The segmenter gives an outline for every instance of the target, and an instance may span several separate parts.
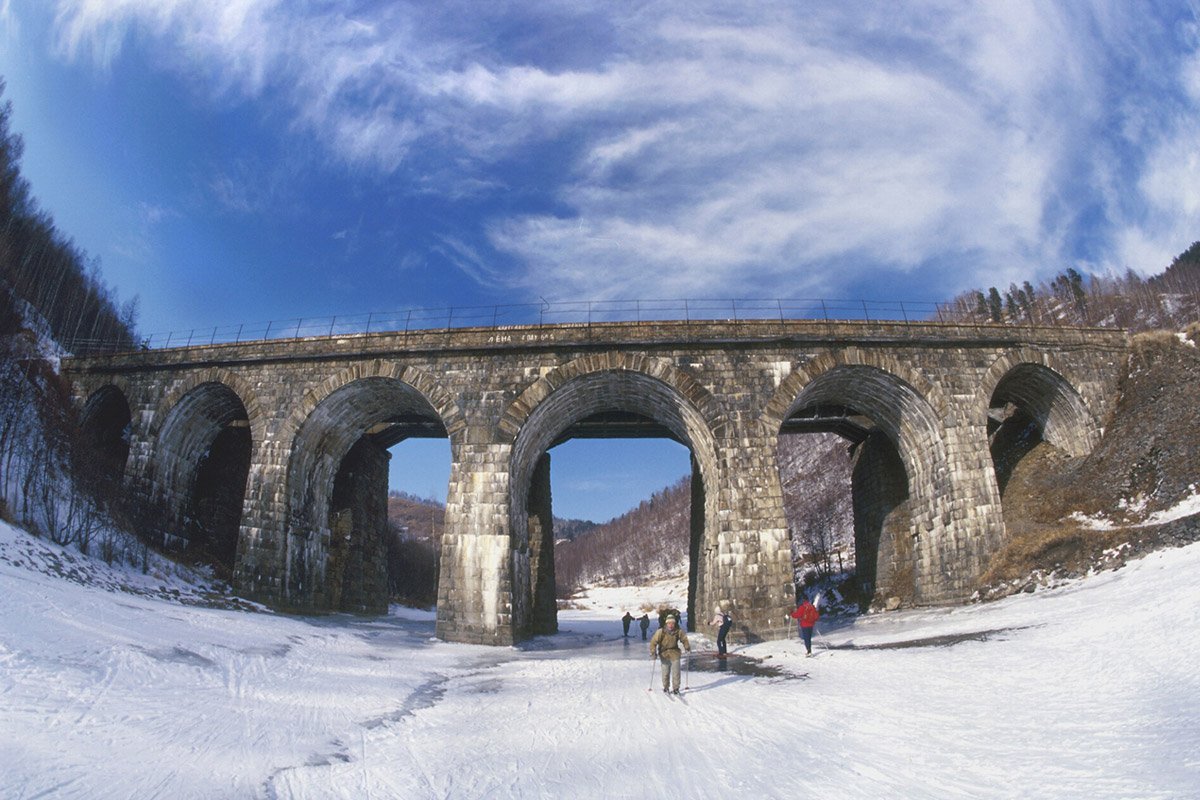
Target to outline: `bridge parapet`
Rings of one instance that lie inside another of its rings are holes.
[[[200,362],[210,366],[254,360],[308,360],[316,358],[355,358],[427,352],[445,353],[460,350],[502,351],[578,347],[616,347],[635,350],[639,345],[664,346],[676,344],[691,346],[728,343],[738,346],[773,343],[800,346],[844,347],[855,345],[945,347],[957,342],[968,347],[1014,347],[1034,345],[1064,349],[1080,347],[1126,349],[1128,333],[1110,328],[1080,328],[944,323],[909,323],[878,321],[762,320],[718,321],[608,322],[384,332],[206,344],[65,358],[68,368],[78,371],[102,370],[118,365],[123,369],[160,366],[181,367]]]

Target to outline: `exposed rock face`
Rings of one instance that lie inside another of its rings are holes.
[[[1195,345],[1196,326],[1189,335],[1158,332],[1137,335],[1132,340],[1130,366],[1101,441],[1088,456],[1073,458],[1047,443],[1038,443],[1016,464],[1002,498],[1008,539],[983,577],[975,599],[990,599],[1057,583],[1100,569],[1118,568],[1129,560],[1161,547],[1179,546],[1200,540],[1200,517],[1193,516],[1153,525],[1154,515],[1178,506],[1200,488],[1200,405],[1196,400],[1196,387],[1200,385],[1200,354]]]

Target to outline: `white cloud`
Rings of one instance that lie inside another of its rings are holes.
[[[1136,187],[1138,198],[1136,218],[1118,231],[1112,258],[1101,266],[1119,271],[1130,267],[1144,273],[1158,272],[1194,241],[1200,240],[1200,123],[1196,117],[1183,117],[1157,144],[1147,157],[1144,171]]]
[[[1195,120],[1181,120],[1179,126],[1156,149],[1148,160],[1147,168],[1140,183],[1140,187],[1148,202],[1156,207],[1161,213],[1170,213],[1180,221],[1189,220],[1195,225],[1200,222],[1200,124]]]
[[[1200,55],[1196,55],[1186,61],[1181,69],[1182,83],[1189,95],[1193,103],[1200,104]]]
[[[480,255],[476,248],[465,242],[453,237],[443,236],[434,250],[466,275],[477,283],[484,286],[495,285],[504,281],[505,276],[493,267],[486,258]]]
[[[153,263],[159,252],[162,238],[160,228],[162,223],[181,218],[182,214],[177,210],[158,204],[142,201],[135,204],[130,210],[133,215],[129,225],[120,227],[114,234],[113,248],[116,253],[132,262],[142,265]]]
[[[1118,270],[1133,268],[1144,273],[1158,272],[1192,243],[1200,239],[1200,68],[1200,30],[1194,18],[1173,32],[1193,50],[1182,55],[1173,71],[1162,78],[1167,86],[1176,87],[1177,95],[1161,90],[1157,104],[1145,98],[1130,112],[1136,120],[1124,129],[1125,136],[1139,146],[1142,156],[1133,180],[1111,190],[1116,196],[1111,204],[1123,209],[1111,254],[1100,266],[1105,269]]]
[[[852,252],[866,267],[883,262],[903,271],[939,253],[986,250],[993,259],[977,266],[993,275],[998,263],[1015,255],[1021,242],[1033,250],[1040,235],[1046,169],[1060,140],[1037,142],[1016,123],[993,120],[995,109],[946,77],[910,66],[872,63],[864,55],[810,47],[797,32],[795,46],[776,50],[767,64],[696,62],[691,78],[673,61],[669,92],[649,78],[635,84],[687,106],[699,95],[696,86],[724,101],[693,108],[671,108],[671,118],[599,141],[584,159],[584,176],[563,191],[582,221],[533,218],[509,221],[495,228],[496,245],[531,260],[530,281],[555,286],[567,296],[643,295],[667,284],[695,293],[742,288],[744,274],[753,273],[761,292],[836,291],[838,287],[817,266]],[[634,176],[618,187],[602,180],[621,169]],[[736,88],[718,75],[742,75]],[[604,264],[600,271],[580,267],[589,263]],[[669,41],[660,50],[676,51]]]
[[[1200,68],[1195,55],[1171,53],[1158,27],[1116,0],[1109,5],[1031,2],[972,5],[931,1],[897,10],[887,3],[831,8],[787,2],[635,6],[551,4],[546,7],[400,4],[295,6],[275,0],[58,0],[62,52],[110,64],[128,36],[148,36],[176,67],[210,80],[213,91],[285,97],[294,123],[343,160],[393,175],[413,159],[440,166],[426,169],[452,198],[519,186],[524,175],[495,172],[497,163],[525,159],[543,142],[571,142],[555,183],[533,188],[573,213],[496,215],[485,228],[492,245],[524,266],[518,274],[504,274],[463,237],[445,237],[442,252],[479,283],[553,290],[560,297],[704,295],[838,293],[880,268],[897,275],[950,262],[929,293],[1043,276],[1077,260],[1082,208],[1099,205],[1108,226],[1089,234],[1109,241],[1116,258],[1157,258],[1186,246],[1197,208],[1196,123]],[[1170,80],[1191,103],[1165,131],[1153,92],[1119,96],[1115,77],[1136,86],[1125,61],[1131,52],[1155,87]],[[518,50],[493,29],[502,15],[536,42],[541,12],[557,14],[556,38]]]
[[[13,13],[12,6],[12,0],[2,0],[0,3],[0,34],[9,44],[20,41],[21,33],[20,25],[18,17]]]
[[[156,226],[161,222],[168,219],[175,219],[181,216],[177,211],[160,205],[144,202],[140,202],[139,206],[141,217],[145,225],[149,227]]]

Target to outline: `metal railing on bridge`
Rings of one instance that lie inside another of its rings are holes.
[[[731,299],[727,300],[630,300],[541,302],[477,306],[452,306],[324,317],[311,317],[196,328],[148,334],[140,338],[140,349],[160,349],[269,340],[482,327],[527,326],[620,322],[794,320],[943,321],[943,311],[949,312],[950,306],[936,302],[804,299]],[[77,353],[111,351],[118,347],[101,342],[75,341],[69,349]]]

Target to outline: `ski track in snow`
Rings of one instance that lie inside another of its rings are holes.
[[[1151,555],[1116,572],[989,604],[822,621],[810,660],[795,639],[734,649],[781,670],[780,678],[695,669],[684,675],[690,689],[677,699],[662,695],[660,674],[637,630],[623,640],[617,608],[561,612],[560,633],[507,649],[435,642],[430,618],[293,617],[194,607],[78,585],[0,559],[0,795],[6,798],[560,798],[727,797],[732,792],[757,797],[1049,798],[1178,798],[1200,796],[1200,592],[1200,545]],[[0,549],[23,535],[0,525]],[[713,649],[710,637],[690,635],[696,651]]]

